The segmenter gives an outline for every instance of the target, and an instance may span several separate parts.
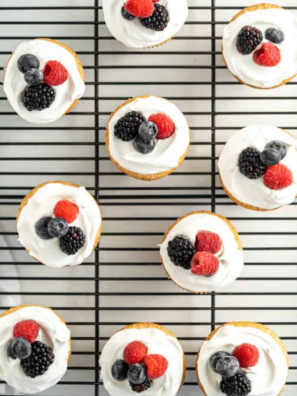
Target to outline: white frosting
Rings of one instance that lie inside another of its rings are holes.
[[[103,0],[103,8],[106,24],[112,35],[128,47],[133,48],[141,48],[155,46],[169,39],[179,31],[186,21],[188,14],[188,7],[187,0],[162,0],[158,3],[165,5],[169,12],[170,21],[166,29],[158,32],[147,28],[142,25],[139,18],[135,18],[131,21],[126,20],[121,13],[122,8],[124,4],[124,0]]]
[[[83,186],[78,188],[58,183],[50,183],[38,189],[36,193],[29,199],[27,204],[22,210],[17,225],[20,243],[29,250],[29,254],[42,263],[52,267],[58,268],[66,266],[74,266],[80,264],[92,253],[97,233],[101,224],[101,216],[99,208],[96,202]],[[82,229],[86,237],[85,245],[74,255],[67,255],[61,251],[59,244],[59,239],[43,240],[35,233],[35,225],[39,219],[46,216],[50,216],[54,217],[53,211],[58,201],[65,199],[76,204],[79,208],[79,213],[76,219],[70,226],[75,226]]]
[[[34,40],[21,43],[16,49],[8,63],[5,74],[4,91],[8,98],[12,107],[22,118],[31,123],[35,123],[40,124],[53,122],[60,118],[70,107],[74,101],[82,97],[85,90],[85,85],[79,73],[74,56],[68,51],[55,43],[42,40]],[[24,79],[24,74],[20,72],[17,66],[18,59],[25,54],[33,54],[39,59],[41,71],[47,62],[51,60],[59,61],[68,71],[68,78],[66,82],[59,86],[53,87],[56,92],[56,97],[54,102],[49,108],[42,111],[33,111],[29,112],[25,107],[21,101],[21,95],[27,85]]]
[[[179,221],[168,234],[160,249],[162,260],[167,272],[172,280],[181,287],[192,292],[210,292],[225,287],[234,281],[240,274],[243,268],[244,262],[243,252],[238,248],[238,244],[231,230],[223,220],[213,214],[192,214]],[[173,240],[177,236],[185,236],[194,244],[197,233],[202,230],[205,230],[213,232],[219,235],[223,243],[221,251],[216,255],[220,263],[218,272],[214,275],[210,277],[199,276],[181,267],[175,265],[171,260],[168,255],[167,249],[169,241]]]
[[[266,9],[246,12],[225,27],[223,35],[223,51],[225,60],[231,73],[246,83],[261,88],[270,88],[279,85],[282,81],[293,77],[297,72],[297,48],[295,44],[297,39],[297,16],[290,12],[283,9]],[[263,34],[263,43],[268,42],[265,38],[265,30],[269,28],[276,28],[284,32],[285,38],[281,44],[274,44],[279,48],[281,55],[281,62],[277,65],[273,67],[264,67],[257,64],[253,61],[253,53],[248,55],[243,55],[239,53],[236,47],[237,36],[240,30],[247,25],[255,27],[261,30]]]
[[[190,138],[189,127],[184,116],[177,106],[167,100],[153,96],[146,98],[138,98],[119,109],[113,116],[108,124],[109,132],[109,150],[112,157],[117,163],[127,170],[135,173],[146,174],[154,174],[167,171],[178,166],[179,160],[184,154],[189,146]],[[169,138],[162,140],[156,140],[156,148],[149,154],[142,154],[136,151],[133,145],[133,140],[129,142],[125,142],[117,138],[114,133],[114,128],[117,121],[131,111],[141,112],[147,119],[150,115],[158,113],[163,113],[169,116],[175,124],[176,128],[175,133]]]
[[[128,381],[118,382],[113,379],[111,372],[112,366],[116,360],[123,359],[123,353],[126,346],[130,343],[136,341],[144,342],[148,349],[148,354],[159,354],[164,356],[169,363],[168,368],[164,375],[156,380],[154,380],[152,385],[148,390],[143,393],[147,396],[175,396],[178,392],[181,385],[183,374],[183,351],[181,346],[177,339],[164,333],[163,331],[153,328],[147,328],[145,329],[129,329],[120,331],[110,338],[104,347],[100,358],[101,372],[101,378],[106,389],[111,396],[119,396],[133,395],[134,393],[130,387]]]
[[[244,343],[248,343],[257,347],[259,351],[260,357],[256,366],[243,370],[252,383],[252,390],[249,396],[277,396],[281,391],[285,384],[288,373],[288,366],[283,351],[274,339],[269,335],[258,329],[250,327],[237,327],[228,325],[221,328],[209,341],[205,341],[201,348],[198,363],[198,372],[201,383],[206,393],[210,396],[223,396],[224,394],[220,391],[219,387],[222,377],[211,369],[209,362],[212,355],[219,351],[224,351],[232,353],[236,347]]]
[[[232,136],[227,142],[219,159],[218,166],[223,183],[228,191],[239,201],[252,206],[263,209],[275,209],[282,206],[291,204],[294,200],[297,194],[297,140],[282,130],[274,126],[254,125],[245,128]],[[241,152],[246,148],[251,147],[255,148],[261,152],[265,149],[266,144],[273,140],[278,140],[284,143],[287,148],[287,155],[280,163],[284,165],[290,169],[293,175],[293,182],[289,187],[279,190],[272,190],[265,186],[263,182],[263,177],[254,180],[249,179],[240,172],[238,165],[238,160]]]
[[[19,391],[23,393],[27,393],[31,394],[43,391],[55,385],[63,377],[67,370],[67,361],[70,350],[69,339],[70,341],[70,331],[54,312],[45,308],[30,306],[19,310],[0,318],[0,378]],[[9,341],[13,336],[13,327],[19,322],[25,320],[34,320],[39,324],[40,328],[37,340],[42,342],[51,347],[55,355],[54,361],[45,374],[32,379],[26,376],[20,364],[20,359],[12,360],[7,354],[7,348]]]

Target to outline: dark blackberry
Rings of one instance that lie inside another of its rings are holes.
[[[239,163],[238,163],[240,170],[240,172],[250,179],[256,179],[264,175],[266,171],[267,168],[265,164],[263,164],[260,157],[260,153],[255,149],[251,147],[249,147],[241,152],[239,159]]]
[[[130,381],[129,384],[132,390],[137,393],[141,393],[145,391],[150,388],[152,384],[152,380],[146,379],[144,383],[139,385],[132,384]]]
[[[48,369],[53,362],[54,362],[55,356],[51,348],[39,341],[35,341],[35,342],[31,344],[32,350],[31,355],[26,359],[21,360],[21,365],[26,376],[33,378],[43,375]]]
[[[168,25],[170,19],[169,14],[169,13],[166,7],[160,4],[154,4],[154,8],[155,8],[154,12],[150,17],[144,18],[140,18],[140,20],[143,26],[149,29],[157,31],[163,31]]]
[[[251,391],[251,382],[244,373],[240,372],[238,372],[235,376],[227,378],[223,377],[223,379],[220,384],[220,390],[228,396],[244,396],[248,395]]]
[[[237,37],[237,40],[236,45],[239,52],[243,55],[247,55],[252,53],[263,40],[263,36],[262,32],[258,29],[251,26],[244,26],[240,31]]]
[[[81,229],[77,227],[69,227],[67,234],[60,239],[60,247],[63,252],[68,255],[73,255],[75,254],[84,246],[86,239],[85,235]]]
[[[30,111],[36,110],[41,111],[45,109],[50,107],[53,102],[54,102],[56,94],[55,90],[51,87],[43,83],[42,84],[31,86],[27,86],[23,92],[21,98],[22,101],[27,110]]]
[[[176,266],[180,266],[188,271],[191,267],[191,261],[196,252],[195,249],[194,245],[187,239],[182,237],[183,236],[178,236],[168,243],[167,251],[169,256],[171,260]]]
[[[114,130],[115,136],[123,141],[130,141],[134,139],[138,133],[139,126],[143,123],[142,122],[146,121],[146,119],[142,114],[138,112],[133,111],[128,113],[123,117],[118,120],[114,128]]]

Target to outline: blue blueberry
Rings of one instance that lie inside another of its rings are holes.
[[[137,385],[143,384],[147,378],[147,375],[146,370],[144,366],[140,364],[136,364],[129,366],[129,367],[127,375],[128,379],[132,384]]]
[[[11,348],[12,342],[14,340],[11,340],[7,347],[7,354],[11,359],[16,360],[16,356],[13,354],[12,347]]]
[[[276,44],[281,44],[279,43],[283,42],[285,37],[283,32],[277,29],[273,28],[270,28],[265,31],[265,38],[270,41]]]
[[[154,149],[156,144],[154,139],[153,139],[146,141],[141,138],[140,135],[137,135],[134,141],[134,146],[135,150],[142,154],[147,154],[151,153]]]
[[[43,79],[44,77],[43,72],[37,69],[30,69],[25,73],[24,78],[27,84],[33,86],[33,85],[37,85],[43,83]]]
[[[156,124],[152,122],[148,121],[144,121],[140,126],[138,131],[139,135],[143,140],[147,141],[155,138],[158,132],[158,128]]]
[[[284,159],[287,154],[287,149],[284,143],[280,141],[275,140],[268,143],[265,148],[271,148],[275,149],[279,151],[281,156],[281,160]]]
[[[11,350],[10,352],[12,356],[16,356],[14,357],[22,360],[28,358],[31,354],[32,350],[30,342],[26,339],[19,337],[20,338],[16,338],[11,341],[11,347],[10,345]]]
[[[50,221],[48,224],[48,232],[51,237],[56,238],[61,238],[67,234],[69,227],[69,226],[66,220],[62,218],[58,218],[58,217],[50,220]]]
[[[211,356],[209,363],[213,371],[217,373],[217,368],[216,370],[217,363],[220,359],[225,358],[227,356],[232,356],[232,355],[228,353],[223,351],[220,351]]]
[[[240,364],[237,358],[236,358],[232,356],[225,356],[218,360],[216,366],[216,372],[222,376],[225,377],[232,377],[236,375],[240,368]]]
[[[132,15],[124,8],[124,5],[122,8],[122,15],[125,19],[130,21],[134,19],[136,17]]]
[[[44,240],[49,240],[54,238],[49,234],[48,229],[48,225],[49,223],[52,219],[52,217],[42,217],[35,225],[35,229],[36,233],[40,238]]]
[[[116,381],[120,381],[121,382],[127,379],[127,372],[128,374],[129,365],[123,360],[118,360],[113,364],[112,369],[112,376]]]
[[[278,164],[281,160],[281,155],[279,151],[273,148],[266,148],[260,155],[261,160],[265,165],[270,166]]]
[[[40,63],[37,57],[31,54],[26,54],[24,55],[23,55],[18,59],[17,66],[20,71],[25,74],[28,70],[33,69],[39,69],[40,67]]]

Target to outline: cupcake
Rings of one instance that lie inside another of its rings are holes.
[[[158,46],[164,44],[172,39],[175,34],[183,27],[188,15],[188,7],[187,0],[126,0],[126,3],[122,0],[103,0],[103,10],[106,24],[112,35],[118,40],[130,48],[149,48]]]
[[[11,105],[16,113],[28,122],[39,124],[54,122],[67,113],[76,105],[85,92],[85,80],[83,67],[76,53],[69,47],[64,44],[52,39],[38,39],[27,42],[24,42],[19,45],[8,61],[5,67],[3,79],[4,85],[4,91]]]
[[[59,268],[66,266],[75,266],[81,264],[92,252],[98,244],[101,232],[101,215],[99,205],[90,193],[83,187],[69,183],[56,181],[58,182],[49,182],[39,185],[28,194],[23,200],[20,206],[17,217],[17,228],[20,242],[34,259],[50,267]]]
[[[297,195],[297,140],[287,132],[276,127],[261,125],[254,125],[245,128],[233,135],[226,144],[220,156],[218,164],[221,181],[227,195],[236,203],[248,209],[259,211],[266,211],[273,210],[292,203]]]
[[[186,367],[184,353],[180,343],[174,334],[167,329],[159,325],[151,323],[137,323],[124,328],[111,337],[104,347],[100,358],[101,376],[105,388],[110,396],[120,396],[132,395],[143,392],[147,396],[154,396],[158,395],[167,396],[175,396],[179,391],[185,381]]]
[[[297,39],[297,16],[290,12],[276,5],[266,4],[258,4],[244,9],[237,14],[225,28],[223,34],[222,53],[228,68],[235,78],[242,83],[254,88],[263,89],[269,89],[278,87],[285,84],[296,76],[297,70],[297,48],[295,44]]]
[[[288,373],[289,358],[285,346],[281,340],[274,332],[264,325],[250,322],[233,322],[224,325],[215,330],[207,337],[198,353],[196,369],[199,385],[204,395],[209,396],[239,395],[276,396],[280,395],[285,385]]]
[[[27,305],[12,308],[4,313],[0,316],[0,327],[1,331],[0,352],[1,356],[0,363],[0,378],[13,388],[22,393],[31,394],[41,392],[57,384],[67,371],[67,367],[71,354],[71,342],[70,333],[64,321],[52,309],[39,306]]]
[[[186,119],[177,106],[165,99],[154,96],[139,96],[125,102],[114,111],[109,120],[106,132],[106,147],[112,161],[121,171],[134,178],[149,181],[156,180],[164,177],[171,173],[180,166],[187,154],[190,143],[190,132]]]
[[[169,229],[166,234],[160,247],[161,260],[164,268],[168,276],[176,285],[185,290],[196,294],[212,292],[224,287],[235,281],[242,271],[244,264],[244,258],[241,244],[238,233],[231,223],[225,218],[214,213],[205,211],[201,211],[188,214],[177,220]]]

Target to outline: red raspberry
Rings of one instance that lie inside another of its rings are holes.
[[[146,18],[151,16],[154,12],[154,5],[152,0],[128,0],[124,6],[125,10],[127,11],[132,15],[136,17],[142,18]]]
[[[196,250],[202,252],[202,251],[207,252],[214,254],[218,253],[220,250],[222,246],[222,241],[220,237],[215,233],[208,231],[199,231],[196,236],[195,247]]]
[[[35,321],[31,320],[26,320],[28,321],[23,321],[16,324],[13,329],[13,336],[16,338],[21,337],[27,339],[31,344],[36,340],[40,327]]]
[[[143,362],[147,354],[147,348],[143,343],[136,341],[127,345],[124,351],[124,360],[125,360],[127,364],[132,365],[134,364]]]
[[[266,187],[267,187],[273,190],[280,190],[290,186],[292,184],[293,180],[293,175],[291,171],[284,165],[279,163],[279,164],[272,166],[268,166],[266,172],[263,177],[263,181]]]
[[[156,137],[156,139],[161,139],[163,140],[168,138],[175,132],[175,128],[176,128],[174,123],[169,116],[166,115],[161,113],[157,113],[150,116],[148,120],[156,124],[158,128],[158,133]]]
[[[158,0],[152,0],[154,2],[152,3],[156,3],[160,1]]]
[[[45,66],[43,70],[44,78],[44,83],[51,86],[57,86],[62,84],[67,80],[68,76],[68,72],[67,70],[60,62],[56,61],[48,61]]]
[[[246,343],[235,348],[233,352],[233,356],[237,358],[240,364],[241,369],[242,368],[246,368],[253,367],[258,363],[259,359],[259,352],[257,348],[253,345]]]
[[[254,62],[261,66],[271,67],[275,66],[280,63],[281,59],[281,57],[279,49],[273,44],[271,42],[267,42],[262,45],[259,49],[254,52],[253,57]]]
[[[147,367],[147,375],[150,380],[154,380],[159,378],[164,375],[168,367],[168,362],[166,358],[164,356],[156,354],[152,354],[147,356],[144,360],[144,363]]]
[[[210,253],[206,252],[197,252],[192,259],[191,264],[191,272],[194,274],[202,276],[211,276],[215,274],[218,270],[219,268],[219,261],[215,256]]]
[[[69,201],[65,200],[60,200],[56,205],[54,209],[54,215],[57,217],[63,218],[64,219],[70,224],[75,221],[79,213],[79,209],[77,205]]]

